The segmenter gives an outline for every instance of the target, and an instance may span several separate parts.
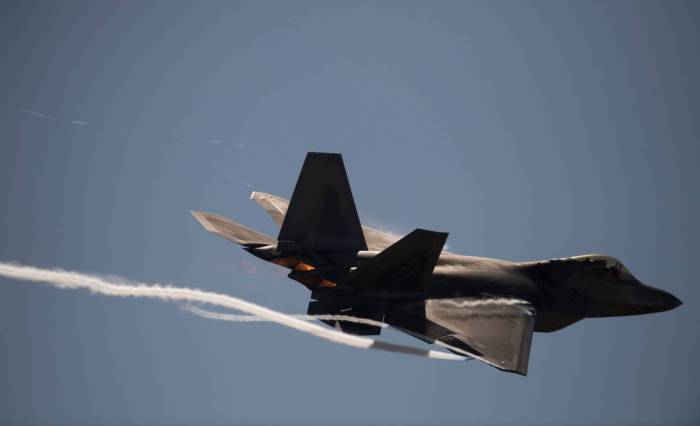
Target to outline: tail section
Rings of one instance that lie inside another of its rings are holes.
[[[278,227],[281,227],[287,210],[289,205],[289,201],[281,197],[271,194],[257,191],[253,191],[249,199],[253,200],[261,206],[270,216]]]
[[[320,262],[351,265],[357,252],[368,249],[357,212],[341,155],[324,153],[308,153],[284,218],[279,235],[278,251],[289,253],[293,253],[316,258]]]
[[[427,288],[432,276],[433,271],[448,235],[447,233],[435,232],[421,229],[417,229],[412,232],[375,256],[367,260],[345,278],[343,283],[356,287],[362,292],[385,293],[414,291],[420,293]]]
[[[250,198],[260,205],[270,216],[276,225],[281,227],[287,210],[289,205],[289,201],[279,196],[267,193],[257,191],[253,191]],[[369,250],[374,251],[379,251],[383,250],[401,238],[401,236],[362,225],[364,236]]]

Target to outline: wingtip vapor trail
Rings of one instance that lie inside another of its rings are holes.
[[[150,298],[164,301],[207,304],[240,311],[333,342],[363,349],[372,349],[416,355],[435,359],[465,361],[465,357],[440,351],[428,350],[383,342],[364,337],[351,335],[294,317],[232,296],[195,289],[170,285],[138,283],[119,278],[91,275],[58,269],[45,269],[11,263],[0,262],[0,276],[25,282],[44,283],[60,289],[87,290],[94,294],[116,297]]]

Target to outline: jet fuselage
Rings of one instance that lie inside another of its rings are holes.
[[[584,318],[636,315],[670,310],[680,305],[681,301],[669,293],[640,282],[615,258],[602,255],[585,255],[566,258],[521,263],[496,259],[461,255],[445,252],[440,255],[428,287],[420,295],[414,292],[352,289],[353,293],[364,298],[383,300],[476,298],[510,298],[526,301],[536,309],[535,331],[547,332],[555,331]],[[357,265],[359,265],[379,252],[359,252]]]
[[[443,250],[448,234],[419,228],[402,237],[361,224],[341,155],[329,153],[308,153],[290,200],[271,194],[254,191],[250,197],[263,207],[280,228],[278,236],[274,238],[218,215],[204,212],[192,212],[208,231],[241,245],[253,255],[289,269],[289,277],[312,290],[307,313],[336,328],[351,334],[380,335],[381,327],[366,320],[383,322],[430,343],[436,343],[458,354],[478,359],[503,370],[526,375],[533,331],[547,332],[561,329],[584,318],[633,315],[667,311],[682,303],[669,293],[641,283],[618,259],[603,255],[588,255],[529,262],[517,262],[459,255]],[[363,323],[347,318],[364,319]]]

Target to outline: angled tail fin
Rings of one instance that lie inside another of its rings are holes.
[[[266,211],[277,225],[281,227],[287,210],[289,205],[289,201],[279,196],[272,194],[257,191],[253,191],[250,197]],[[379,251],[383,250],[401,238],[401,236],[362,225],[364,236],[369,250],[375,251]]]
[[[420,229],[416,229],[409,234],[375,256],[363,263],[346,277],[343,283],[354,286],[361,290],[365,290],[385,292],[414,290],[419,293],[426,288],[432,277],[432,273],[447,238],[448,234]]]
[[[358,216],[342,158],[340,154],[316,153],[309,152],[307,155],[282,224],[278,239],[278,251],[296,253],[318,257],[318,253],[331,253],[336,263],[343,257],[354,256],[357,251],[367,250],[367,246]],[[348,256],[338,256],[342,253],[348,254]]]

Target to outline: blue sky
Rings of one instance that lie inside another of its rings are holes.
[[[557,333],[535,335],[528,378],[505,374],[476,362],[451,363],[345,348],[269,324],[231,324],[194,317],[172,304],[143,300],[117,300],[0,279],[0,424],[695,424],[699,417],[700,386],[694,364],[699,357],[696,264],[698,249],[700,88],[700,6],[689,2],[2,2],[0,8],[0,195],[0,260],[112,275],[148,282],[167,282],[230,294],[290,313],[305,312],[309,293],[273,266],[261,264],[234,245],[207,234],[188,213],[192,210],[214,211],[275,236],[274,224],[248,197],[252,189],[290,196],[306,151],[342,152],[362,222],[400,233],[419,227],[449,232],[450,251],[518,261],[600,252],[619,257],[641,280],[674,293],[686,303],[677,310],[652,316],[583,321]],[[385,338],[402,344],[415,341],[391,331]]]

